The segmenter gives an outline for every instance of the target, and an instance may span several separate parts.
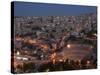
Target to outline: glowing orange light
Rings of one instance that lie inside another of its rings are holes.
[[[56,61],[56,53],[54,53],[51,55],[51,59],[53,63],[54,65]]]
[[[35,40],[29,40],[28,42],[32,44],[37,43],[37,41]]]
[[[47,50],[48,48],[48,46],[46,45],[40,45],[43,49]]]
[[[16,37],[16,40],[19,41],[24,40],[20,37]]]
[[[44,45],[44,49],[48,49],[48,46],[46,45]]]

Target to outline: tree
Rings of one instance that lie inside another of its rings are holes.
[[[23,71],[26,72],[34,72],[35,65],[32,63],[24,63],[23,66]]]

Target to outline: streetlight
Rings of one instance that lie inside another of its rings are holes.
[[[68,43],[67,48],[70,48],[72,46],[69,44]]]
[[[20,52],[18,50],[16,54],[19,55],[20,55]]]
[[[86,66],[88,69],[89,67],[91,62],[88,60],[87,59]]]
[[[87,64],[90,64],[90,61],[88,59]]]
[[[63,62],[63,59],[59,59],[60,62]]]
[[[97,36],[97,34],[95,33],[92,35]]]

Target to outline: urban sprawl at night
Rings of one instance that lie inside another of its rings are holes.
[[[14,16],[14,38],[10,39],[13,41],[14,45],[14,47],[12,51],[13,52],[11,58],[13,60],[11,66],[12,64],[12,72],[15,73],[31,73],[44,72],[63,71],[74,70],[89,69],[93,69],[97,68],[97,13],[95,12],[93,13],[87,13],[79,15],[73,16]]]

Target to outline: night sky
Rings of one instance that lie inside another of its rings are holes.
[[[97,11],[97,7],[95,6],[85,6],[75,5],[71,5],[63,4],[65,5],[61,4],[50,4],[46,3],[48,4],[42,3],[35,3],[31,2],[33,3],[29,2],[20,2],[16,1],[18,2],[14,2],[14,16],[74,16],[83,14],[88,13],[92,13]]]

